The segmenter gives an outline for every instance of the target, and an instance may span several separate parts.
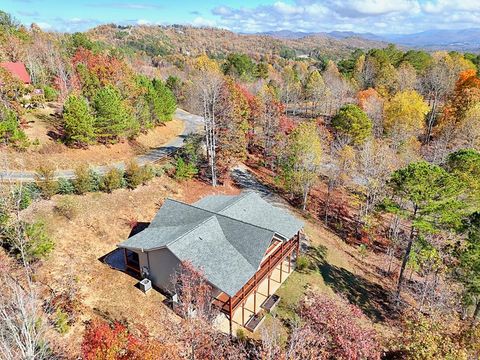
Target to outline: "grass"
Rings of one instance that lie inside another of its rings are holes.
[[[302,261],[306,263],[303,270],[293,272],[276,293],[282,298],[276,311],[277,315],[286,325],[297,319],[296,310],[302,298],[310,289],[334,296],[341,296],[347,298],[351,303],[355,304],[374,322],[384,322],[391,312],[388,294],[390,292],[380,284],[377,278],[366,276],[361,267],[365,266],[365,262],[360,263],[356,257],[351,255],[360,251],[344,243],[334,235],[326,230],[320,225],[311,221],[306,222],[305,230],[311,244],[302,257]],[[362,254],[358,253],[358,258],[362,258]]]

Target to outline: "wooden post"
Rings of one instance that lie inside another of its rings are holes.
[[[269,273],[268,278],[268,282],[267,293],[267,297],[271,296],[270,295],[270,281],[271,273]]]
[[[291,269],[292,253],[293,252],[290,252],[289,257],[288,268],[288,272],[290,275]]]
[[[242,326],[245,326],[244,317],[244,302],[242,302]]]
[[[258,286],[257,281],[257,273],[255,273],[254,278],[254,287],[255,285],[254,290],[254,315],[256,312],[256,296],[257,284]]]
[[[282,258],[280,262],[280,285],[282,282],[282,277],[283,269],[283,265],[284,259]]]
[[[233,315],[232,306],[232,299],[233,298],[229,297],[229,326],[230,334],[231,338],[233,336],[232,329],[232,319]]]

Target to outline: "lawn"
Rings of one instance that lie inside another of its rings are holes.
[[[287,324],[296,318],[295,310],[305,293],[312,289],[333,296],[342,296],[358,306],[372,322],[381,326],[390,322],[391,305],[389,296],[391,289],[381,274],[371,270],[376,268],[375,264],[382,262],[381,256],[370,252],[364,256],[358,249],[344,243],[341,239],[324,228],[320,222],[312,220],[307,220],[305,230],[309,243],[308,248],[302,253],[309,261],[306,269],[294,271],[277,292],[281,297],[281,301],[276,311],[277,317]]]

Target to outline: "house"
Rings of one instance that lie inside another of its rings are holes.
[[[21,81],[26,85],[31,84],[31,80],[30,76],[27,71],[25,66],[24,63],[20,62],[1,62],[0,66],[10,72],[13,76],[17,78]]]
[[[181,261],[189,261],[197,268],[202,270],[205,277],[214,290],[212,301],[221,311],[220,327],[232,334],[232,326],[244,326],[253,331],[262,319],[259,313],[263,314],[271,306],[275,305],[277,298],[274,293],[294,268],[294,260],[299,251],[300,231],[304,224],[286,210],[271,205],[254,192],[244,192],[239,195],[214,195],[205,197],[191,205],[170,199],[166,200],[148,227],[117,246],[124,249],[127,267],[139,273],[147,273],[149,278],[155,286],[166,291],[173,291],[171,282],[172,276],[179,268]]]

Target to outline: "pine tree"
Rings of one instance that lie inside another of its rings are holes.
[[[175,111],[177,106],[175,97],[172,92],[162,81],[155,79],[153,82],[153,86],[155,90],[156,94],[155,105],[155,112],[159,122],[164,122],[172,120]]]
[[[133,117],[130,110],[123,101],[118,90],[111,86],[106,86],[98,91],[94,100],[94,107],[96,112],[95,131],[98,138],[105,141],[110,141],[118,139],[120,137],[129,136],[135,134],[138,130],[138,124]]]
[[[70,95],[64,104],[63,115],[63,125],[67,142],[85,145],[92,143],[95,139],[95,134],[94,125],[95,121],[94,117],[91,113],[89,106],[85,98],[74,95]]]
[[[340,108],[339,113],[332,119],[332,125],[336,131],[338,137],[346,137],[348,141],[356,145],[360,145],[364,143],[367,138],[372,135],[372,122],[364,112],[357,106],[353,104],[346,104]]]

